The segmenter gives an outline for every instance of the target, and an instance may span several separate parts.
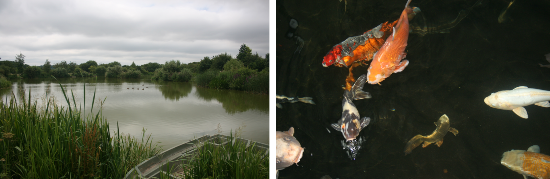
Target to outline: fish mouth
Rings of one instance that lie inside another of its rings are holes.
[[[323,67],[329,67],[324,63],[322,63]]]
[[[360,137],[359,139],[355,139],[347,140],[346,141],[342,140],[341,143],[343,147],[344,150],[346,150],[346,152],[351,160],[355,160],[359,151],[361,148],[361,144],[362,144],[364,140]]]
[[[302,148],[301,147],[299,153],[298,151],[299,155],[300,156],[297,156],[293,162],[297,164],[300,160],[302,158],[304,149]]]

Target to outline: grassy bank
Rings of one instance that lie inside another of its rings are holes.
[[[0,101],[0,130],[2,135],[0,139],[0,172],[0,178],[123,178],[127,171],[142,161],[157,154],[161,150],[151,144],[150,136],[146,137],[144,132],[141,141],[129,136],[121,135],[117,130],[112,137],[108,123],[102,115],[101,108],[98,113],[92,114],[94,104],[96,100],[92,101],[92,108],[87,115],[82,115],[82,110],[77,108],[74,97],[70,100],[62,87],[68,107],[59,106],[51,100],[47,100],[44,106],[38,107],[36,101],[26,100],[17,101],[15,96],[8,101]]]

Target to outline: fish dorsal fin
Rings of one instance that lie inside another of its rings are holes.
[[[293,127],[289,127],[291,128],[287,131],[285,132],[291,136],[293,136],[294,132],[294,128]]]
[[[540,153],[540,147],[538,145],[534,145],[530,147],[529,147],[527,151],[536,153]]]
[[[529,88],[525,86],[519,86],[515,88],[514,89],[514,90],[517,89]]]
[[[519,116],[526,119],[528,118],[528,115],[525,109],[526,108],[520,107],[516,107],[518,108],[514,108],[513,111],[515,113]]]

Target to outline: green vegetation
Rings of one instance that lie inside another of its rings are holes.
[[[167,172],[179,178],[210,178],[214,179],[219,178],[269,178],[269,153],[256,147],[255,141],[248,146],[246,141],[238,138],[240,132],[235,132],[234,136],[232,132],[229,136],[221,136],[211,141],[210,140],[203,143],[196,142],[197,149],[194,153],[183,156],[179,159],[184,172],[172,173],[172,170],[177,170],[178,167],[167,166],[168,170]],[[172,178],[161,172],[160,179],[167,178]]]
[[[107,120],[102,116],[101,107],[96,114],[92,114],[95,99],[92,103],[92,110],[87,114],[77,107],[74,97],[70,101],[63,87],[61,86],[68,107],[58,106],[52,98],[44,102],[44,106],[38,108],[36,100],[32,103],[30,99],[17,101],[15,96],[9,101],[0,101],[0,130],[2,134],[0,141],[0,178],[123,178],[128,171],[140,162],[157,154],[161,150],[151,144],[150,135],[146,138],[144,129],[141,141],[129,136],[121,135],[117,130],[112,137]],[[99,101],[101,105],[105,101]]]
[[[192,82],[196,82],[199,86],[217,89],[228,89],[248,91],[258,93],[268,93],[269,87],[269,53],[262,57],[257,54],[253,54],[251,49],[246,44],[242,44],[239,50],[239,54],[234,58],[225,52],[212,57],[205,57],[198,62],[183,64],[178,60],[174,60],[168,61],[164,64],[152,62],[138,66],[133,61],[131,65],[122,65],[116,61],[106,64],[99,64],[93,59],[79,65],[74,62],[61,61],[52,65],[48,58],[43,66],[30,66],[24,63],[25,56],[21,53],[15,56],[16,61],[0,61],[0,75],[10,79],[25,78],[29,79],[34,78],[49,78],[53,76],[56,78],[68,78],[72,77],[76,78],[89,77],[124,78],[138,78],[151,77],[152,80],[161,81]]]
[[[6,77],[0,76],[0,88],[4,88],[11,87],[12,83],[5,78]]]

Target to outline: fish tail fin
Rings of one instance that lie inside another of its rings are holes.
[[[357,79],[351,89],[351,95],[349,99],[358,100],[360,99],[371,98],[371,97],[370,93],[362,91],[362,89],[367,80],[368,75],[364,74]]]
[[[407,9],[408,8],[411,1],[412,0],[408,0],[406,4],[405,9]]]
[[[425,138],[425,137],[419,134],[419,135],[414,136],[412,139],[407,142],[404,152],[405,152],[405,156],[406,155],[412,152],[412,150],[420,145],[420,144],[424,142]]]
[[[301,97],[303,98],[298,98],[299,101],[305,103],[311,104],[315,104],[312,100],[312,98],[310,97]]]

